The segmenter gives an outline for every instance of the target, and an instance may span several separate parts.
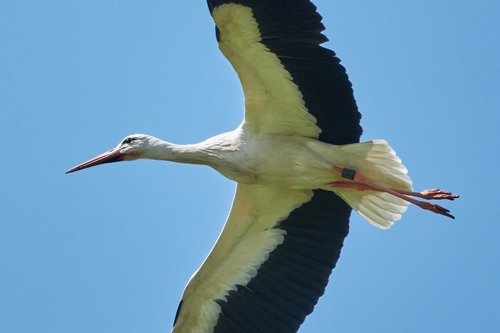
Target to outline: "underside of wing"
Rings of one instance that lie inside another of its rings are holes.
[[[348,233],[351,208],[333,192],[318,190],[293,190],[260,185],[238,185],[232,209],[221,235],[204,263],[191,279],[185,290],[176,315],[173,331],[185,333],[296,332],[325,290],[330,275],[338,260],[344,240]],[[315,138],[334,144],[357,143],[361,134],[360,119],[348,77],[334,52],[320,46],[328,39],[321,33],[324,28],[314,5],[308,0],[208,0],[209,9],[217,26],[216,31],[220,49],[234,67],[241,81],[245,97],[245,119],[243,127],[253,135],[266,134],[294,135]]]
[[[244,185],[240,184],[227,222],[216,244],[205,262],[186,287],[177,315],[173,332],[197,332],[201,333],[216,332],[295,332],[313,308],[324,291],[330,274],[338,259],[343,242],[348,232],[348,221],[351,210],[334,193],[323,191],[293,191],[257,185]]]
[[[245,126],[256,133],[275,133],[311,137],[335,144],[343,144],[357,142],[361,134],[360,117],[353,95],[352,88],[344,69],[334,52],[321,46],[327,39],[322,33],[324,27],[314,5],[308,0],[259,0],[208,0],[209,7],[217,27],[217,37],[220,49],[236,70],[243,87],[245,98]]]

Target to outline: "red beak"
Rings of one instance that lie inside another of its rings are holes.
[[[72,168],[65,172],[66,174],[78,171],[84,169],[102,164],[115,162],[122,161],[125,157],[124,153],[123,155],[118,148],[118,147],[112,149],[93,158],[87,161]]]

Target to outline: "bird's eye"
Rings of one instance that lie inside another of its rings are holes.
[[[132,137],[127,137],[129,138],[124,139],[122,143],[123,144],[129,144],[135,140],[137,139]]]

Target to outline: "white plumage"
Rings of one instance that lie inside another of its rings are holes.
[[[232,209],[223,230],[210,254],[186,287],[175,320],[173,332],[187,333],[230,332],[295,332],[323,293],[348,231],[351,207],[377,228],[388,228],[399,219],[410,203],[452,218],[445,208],[411,198],[438,199],[455,199],[451,193],[439,190],[413,192],[411,181],[401,161],[385,141],[379,140],[358,143],[361,134],[360,119],[347,75],[333,52],[319,46],[327,39],[322,34],[321,18],[309,0],[287,0],[285,8],[282,0],[245,0],[231,1],[207,0],[216,25],[219,47],[238,73],[245,94],[245,119],[241,126],[232,132],[224,133],[197,144],[178,145],[144,134],[129,135],[115,148],[71,169],[68,173],[101,164],[142,158],[207,165],[238,183]]]

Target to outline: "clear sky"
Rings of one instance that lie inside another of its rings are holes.
[[[64,170],[116,145],[126,134],[147,133],[178,143],[196,142],[239,125],[242,117],[242,94],[236,75],[216,47],[213,25],[204,1],[37,1],[0,0],[0,128],[1,132],[0,193],[0,331],[12,333],[88,333],[169,333],[181,292],[214,243],[230,207],[235,184],[206,167],[170,164],[152,161],[108,165],[65,176]],[[316,0],[331,41],[327,45],[335,50],[347,68],[363,118],[364,140],[386,138],[406,164],[417,189],[440,187],[461,194],[461,200],[445,204],[458,218],[454,221],[412,207],[390,231],[377,230],[353,213],[350,233],[325,295],[302,327],[301,332],[495,332],[500,326],[500,228],[498,196],[500,77],[500,2],[494,0],[350,1]]]

